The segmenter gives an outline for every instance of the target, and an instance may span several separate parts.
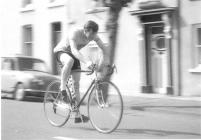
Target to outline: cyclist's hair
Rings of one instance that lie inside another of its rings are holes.
[[[91,20],[90,20],[86,22],[84,26],[84,30],[88,31],[91,30],[94,32],[98,32],[98,28],[99,28],[97,23]]]

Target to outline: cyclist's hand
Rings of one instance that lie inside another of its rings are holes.
[[[86,64],[86,67],[91,70],[94,68],[94,64],[90,61],[89,60]]]
[[[113,74],[115,67],[115,65],[104,65],[103,69],[99,72],[100,74],[99,75],[99,79],[104,79],[109,76]]]
[[[111,75],[114,71],[115,67],[115,65],[107,65],[106,67],[107,71],[106,74],[107,76]]]

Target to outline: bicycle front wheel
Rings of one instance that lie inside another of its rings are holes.
[[[123,110],[123,102],[122,97],[118,88],[111,82],[107,81],[97,83],[95,86],[89,96],[88,103],[88,115],[89,115],[92,126],[97,130],[102,133],[110,133],[114,131],[119,125],[122,118]]]
[[[47,119],[50,123],[51,125],[59,127],[63,126],[68,120],[70,116],[71,110],[69,108],[69,104],[65,103],[62,99],[61,96],[62,96],[60,92],[60,81],[52,81],[48,86],[46,92],[44,96],[44,109],[45,115]],[[67,94],[66,96],[68,96]]]

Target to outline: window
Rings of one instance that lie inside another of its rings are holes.
[[[54,22],[56,23],[52,23],[53,39],[53,40],[55,44],[55,45],[60,41],[61,37],[61,22]]]
[[[50,3],[55,3],[64,2],[64,0],[49,0]]]
[[[22,0],[22,5],[20,9],[20,12],[29,12],[34,11],[34,6],[32,2],[32,0]]]
[[[22,3],[23,1],[22,6],[24,8],[32,4],[32,0],[23,0]]]
[[[14,70],[15,68],[14,61],[11,59],[9,59],[5,58],[4,60],[3,58],[2,65],[2,70]]]
[[[51,8],[63,6],[65,5],[65,0],[49,0],[48,8]]]
[[[193,43],[193,52],[192,56],[194,57],[193,61],[194,59],[193,66],[195,68],[189,71],[193,72],[201,72],[201,24],[195,24],[197,25],[193,25],[193,35],[192,39]]]
[[[59,42],[61,38],[61,31],[62,27],[61,22],[55,22],[51,24],[52,32],[51,36],[52,50],[54,49],[54,48]],[[53,74],[59,74],[60,72],[58,68],[59,68],[58,63],[56,63],[56,60],[54,55],[53,54],[52,62]]]
[[[197,43],[198,47],[201,47],[201,27],[197,28]]]
[[[51,2],[55,2],[57,0],[48,0]]]
[[[23,26],[23,49],[24,55],[31,56],[32,56],[32,43],[33,45],[32,40],[33,42],[32,35],[32,26],[30,25],[25,25],[27,26]]]
[[[196,61],[197,65],[201,65],[201,24],[199,27],[198,25],[195,29],[195,47],[197,54],[195,55],[196,57]]]

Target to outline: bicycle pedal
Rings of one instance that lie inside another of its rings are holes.
[[[78,112],[72,112],[70,115],[70,119],[81,118],[81,119],[83,123],[82,114],[81,116],[80,111],[77,115],[76,113]]]
[[[70,114],[70,119],[75,119],[75,114]]]
[[[77,104],[73,104],[72,106],[71,104],[71,111],[74,112],[78,110],[77,106],[75,105]]]
[[[104,108],[108,108],[109,106],[109,104],[107,103],[102,103],[104,104],[99,104],[98,108],[102,108],[100,109]]]

